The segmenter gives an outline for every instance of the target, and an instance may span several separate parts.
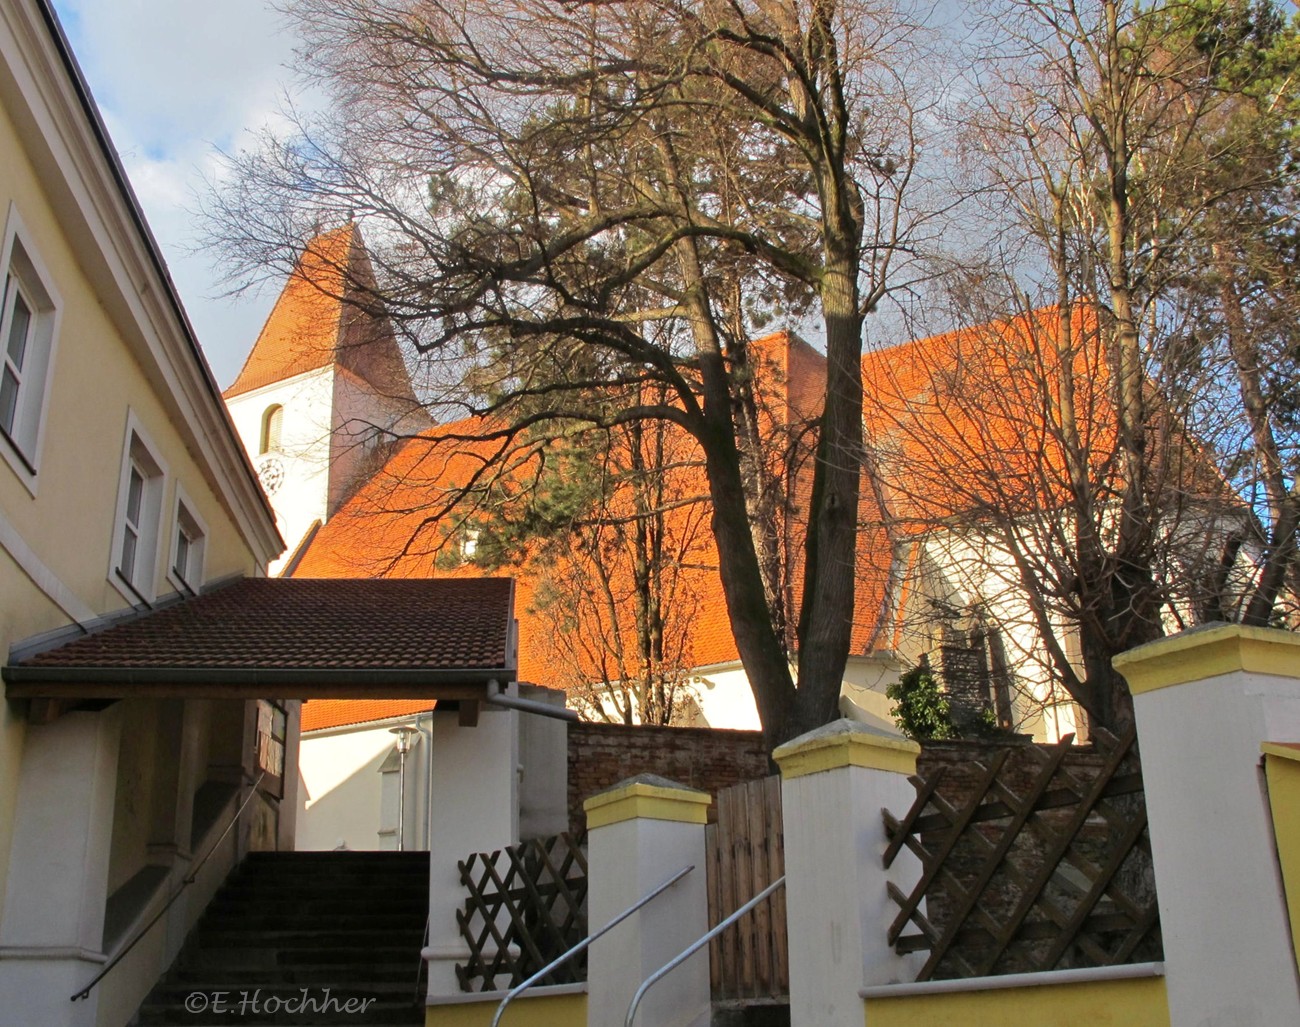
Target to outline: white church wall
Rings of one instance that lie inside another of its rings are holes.
[[[990,538],[975,533],[935,532],[924,541],[925,555],[942,569],[944,578],[955,590],[954,605],[969,607],[979,604],[985,610],[990,622],[999,628],[1014,681],[1012,698],[1017,720],[1016,730],[1032,734],[1040,741],[1056,742],[1062,735],[1077,731],[1073,701],[1054,679],[1011,554]],[[1063,624],[1056,624],[1057,637],[1068,638],[1071,634]],[[926,612],[917,610],[910,616],[924,618]]]
[[[334,383],[334,368],[326,366],[235,397],[226,401],[236,428],[268,494],[277,517],[277,525],[288,547],[283,555],[270,566],[274,575],[291,555],[312,522],[325,519],[328,512]],[[268,409],[277,404],[284,409],[279,446],[265,454],[259,454],[263,419]]]
[[[392,439],[388,432],[417,431],[428,424],[427,420],[412,412],[409,400],[382,395],[368,384],[345,369],[339,367],[333,377],[333,410],[330,441],[330,473],[326,501],[327,515],[331,515],[352,495],[361,479],[378,469],[371,457],[377,447]]]
[[[698,680],[695,691],[704,726],[740,730],[759,730],[761,727],[752,691],[743,668],[738,662],[696,669]]]
[[[761,730],[761,725],[752,691],[743,667],[738,662],[696,669],[696,693],[704,726],[722,729]],[[891,702],[885,695],[886,687],[897,680],[903,669],[903,664],[893,653],[875,653],[862,656],[850,656],[846,663],[841,695],[851,701],[864,715],[854,717],[879,727],[893,728],[893,720],[889,713]]]

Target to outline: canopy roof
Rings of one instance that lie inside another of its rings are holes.
[[[9,698],[113,699],[140,695],[209,698],[482,699],[491,680],[505,684],[515,678],[513,618],[514,588],[510,579],[434,580],[277,579],[248,579],[120,621],[107,628],[12,662],[1,671]]]

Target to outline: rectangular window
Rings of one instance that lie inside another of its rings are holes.
[[[3,319],[5,346],[3,369],[0,373],[0,428],[12,438],[14,431],[19,396],[23,382],[23,372],[32,320],[30,305],[24,296],[16,279],[11,274],[5,281]]]
[[[119,569],[128,581],[133,581],[137,569],[136,560],[139,544],[146,478],[142,469],[133,459],[130,463],[127,497],[127,504]]]
[[[165,484],[165,469],[156,449],[131,414],[128,419],[127,436],[122,468],[117,517],[109,578],[131,605],[152,602],[156,595],[156,576]]]
[[[197,593],[202,586],[206,528],[195,512],[195,507],[178,483],[169,577],[179,590],[192,594]]]
[[[0,253],[0,453],[33,493],[34,491],[57,324],[59,305],[49,278],[35,258],[15,209],[11,204]]]

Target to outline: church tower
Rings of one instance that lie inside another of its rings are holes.
[[[270,569],[276,574],[375,468],[394,436],[420,431],[430,423],[414,393],[402,353],[388,319],[370,316],[357,305],[364,290],[374,282],[373,269],[357,226],[351,224],[318,236],[307,244],[236,380],[223,395],[237,429],[275,511],[278,527],[289,549]]]

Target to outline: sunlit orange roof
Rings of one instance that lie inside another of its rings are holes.
[[[481,475],[501,443],[482,438],[486,424],[471,420],[443,426],[410,441],[324,525],[309,546],[294,574],[304,576],[475,576],[485,573],[469,562],[450,567],[437,557],[444,545],[447,526],[435,513],[448,498]],[[668,515],[669,530],[685,549],[675,599],[689,632],[683,655],[691,667],[736,663],[738,655],[717,570],[717,554],[708,525],[707,483],[696,441],[674,427],[671,491],[680,502]],[[544,572],[527,561],[492,572],[516,577],[520,679],[544,685],[562,685],[574,675],[572,639],[560,640],[553,616],[547,614],[537,590],[569,575],[581,579],[591,572],[579,554],[572,554],[569,566]],[[818,414],[825,377],[825,357],[804,342],[783,332],[753,342],[754,359],[763,363],[765,415],[771,431],[781,431]],[[858,598],[852,641],[854,652],[866,652],[875,637],[888,570],[889,548],[880,530],[867,530],[859,553]],[[793,509],[785,529],[798,580],[803,558],[802,540],[811,480],[811,460],[805,458],[788,486]],[[627,582],[615,580],[609,585],[615,593],[626,592]],[[792,616],[797,616],[798,590],[794,591]]]
[[[300,256],[239,375],[223,395],[227,399],[335,363],[347,368],[382,394],[415,402],[400,349],[386,319],[369,316],[361,307],[361,295],[374,281],[374,273],[358,228],[351,224],[311,239]]]
[[[864,427],[869,455],[877,464],[888,513],[900,524],[932,525],[943,518],[989,506],[1005,511],[1054,509],[1065,500],[1068,478],[1066,440],[1077,431],[1073,450],[1087,454],[1090,482],[1104,481],[1114,453],[1115,419],[1109,401],[1109,376],[1095,318],[1076,310],[1064,319],[1055,307],[1017,317],[869,352],[864,357]],[[1069,384],[1068,405],[1062,389]]]
[[[301,730],[306,732],[408,716],[432,709],[436,704],[431,700],[321,700],[313,699],[303,704],[301,716]]]

